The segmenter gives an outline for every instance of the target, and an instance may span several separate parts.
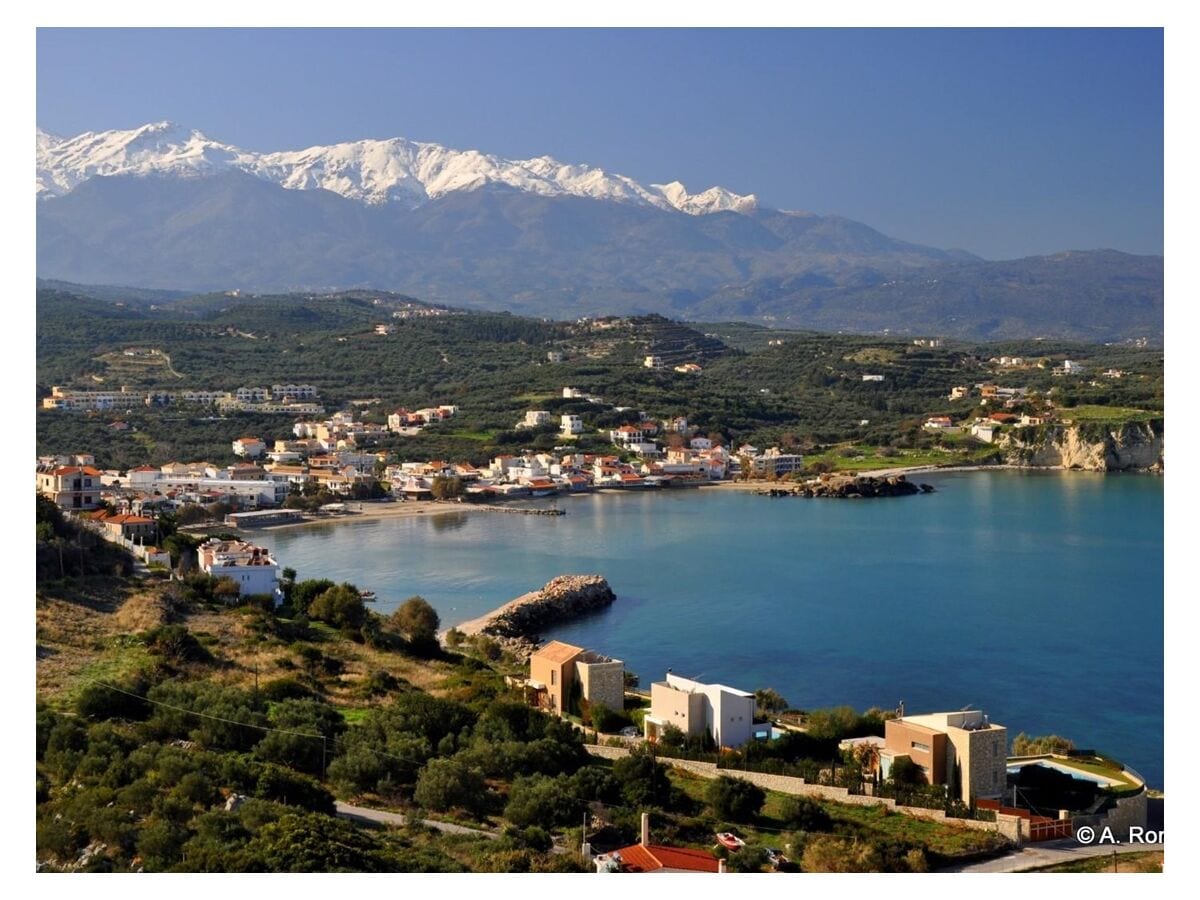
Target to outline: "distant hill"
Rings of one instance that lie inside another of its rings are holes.
[[[698,318],[763,318],[776,325],[825,331],[884,332],[906,335],[935,335],[987,341],[1031,337],[1106,342],[1144,337],[1161,343],[1164,328],[1163,257],[1130,255],[1109,250],[1065,253],[1007,261],[975,261],[936,266],[896,276],[880,283],[854,286],[815,285],[806,277],[784,277],[758,280],[713,292],[691,311]]]

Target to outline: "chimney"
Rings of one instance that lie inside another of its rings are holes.
[[[725,859],[719,859],[718,864],[718,873],[723,874],[727,872],[727,864]]]
[[[641,815],[641,840],[640,842],[642,846],[649,846],[649,813],[643,812]]]

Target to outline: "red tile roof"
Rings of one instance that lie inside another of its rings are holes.
[[[52,470],[50,474],[60,476],[78,474],[99,476],[101,472],[91,466],[62,466]]]
[[[719,871],[719,861],[707,851],[654,845],[644,845],[636,844],[619,850],[623,870],[633,872],[651,872],[664,869],[668,870],[715,873]]]

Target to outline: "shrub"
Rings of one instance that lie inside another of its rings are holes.
[[[764,804],[766,797],[765,792],[756,785],[741,779],[720,776],[709,784],[706,794],[706,798],[717,816],[728,821],[741,822],[752,821]]]
[[[827,832],[831,830],[832,820],[822,805],[810,797],[789,796],[782,801],[779,816],[787,828],[809,832]]]
[[[142,636],[150,652],[161,656],[175,663],[208,661],[212,658],[209,652],[185,626],[177,624],[161,626],[144,633]]]
[[[627,725],[629,720],[622,714],[607,707],[602,704],[592,704],[589,709],[592,725],[597,731],[607,733],[614,732]]]
[[[357,588],[348,584],[341,584],[328,589],[316,597],[308,606],[307,613],[310,617],[323,621],[336,628],[351,630],[360,629],[367,615],[367,610]]]
[[[433,759],[425,766],[417,780],[414,798],[419,805],[437,811],[447,811],[454,808],[460,808],[477,814],[484,810],[486,796],[483,778],[478,772],[456,759]]]
[[[407,599],[390,617],[390,623],[397,631],[406,636],[411,643],[420,645],[435,642],[440,622],[438,614],[426,600],[418,595]]]
[[[139,721],[145,719],[150,713],[150,706],[139,696],[145,693],[147,686],[147,680],[140,676],[111,687],[107,685],[94,682],[88,684],[80,691],[75,704],[76,713],[82,718],[94,720],[123,719]]]
[[[585,805],[573,792],[571,780],[565,776],[554,778],[538,775],[528,778],[518,778],[513,784],[505,810],[505,818],[519,826],[548,825],[564,825],[573,823],[580,817]]]
[[[315,695],[313,690],[295,678],[289,677],[270,680],[261,686],[259,693],[264,699],[270,702],[274,702],[291,699],[312,699]]]

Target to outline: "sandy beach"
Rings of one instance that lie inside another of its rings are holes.
[[[303,521],[240,529],[239,531],[248,535],[258,532],[270,532],[332,524],[366,522],[396,519],[433,516],[443,514],[474,512],[483,513],[489,512],[488,508],[466,503],[434,501],[410,501],[387,503],[359,503],[350,500],[346,505],[348,510],[345,514],[307,517]]]
[[[540,589],[525,593],[514,599],[509,601],[479,617],[455,625],[452,627],[467,636],[478,634],[495,618],[506,611],[529,601],[540,593]],[[446,632],[442,632],[443,637]]]

